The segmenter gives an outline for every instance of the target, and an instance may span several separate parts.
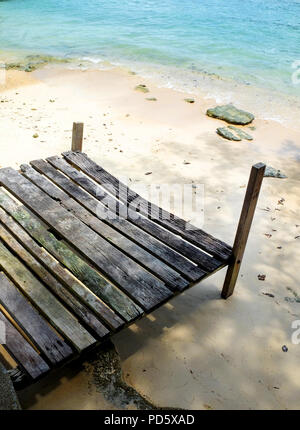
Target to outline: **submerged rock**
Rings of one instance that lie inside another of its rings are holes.
[[[191,104],[195,103],[195,100],[191,98],[185,98],[184,101]]]
[[[147,98],[146,99],[146,100],[151,101],[157,101],[157,98],[153,97],[149,97]]]
[[[218,106],[214,108],[208,109],[206,113],[209,117],[217,118],[225,121],[232,124],[242,125],[246,125],[250,123],[255,119],[254,115],[248,112],[238,109],[232,104],[227,104],[229,105]]]
[[[136,86],[135,89],[136,90],[144,93],[148,93],[149,91],[149,90],[146,85],[142,84],[140,84]]]
[[[5,69],[7,70],[11,70],[11,69],[24,71],[25,70],[25,66],[20,63],[6,63],[4,66]]]
[[[62,63],[67,63],[71,61],[70,59],[66,59],[58,58],[52,56],[38,55],[29,55],[31,56],[26,56],[24,60],[19,62],[10,63],[6,63],[3,67],[7,70],[11,70],[11,69],[28,72],[31,72],[47,64],[53,63],[57,64]]]
[[[270,166],[267,166],[265,170],[264,177],[282,178],[287,178],[287,176],[281,172],[281,171],[274,168]]]

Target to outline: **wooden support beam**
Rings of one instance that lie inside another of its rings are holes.
[[[251,172],[248,184],[243,206],[233,247],[232,255],[225,279],[221,296],[225,299],[232,295],[235,287],[241,264],[249,233],[258,199],[261,186],[266,166],[262,163],[257,164],[252,166]]]
[[[83,136],[83,130],[84,124],[80,122],[75,122],[73,123],[72,140],[72,151],[78,151],[82,152]]]

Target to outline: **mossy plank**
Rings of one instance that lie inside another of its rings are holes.
[[[0,273],[0,303],[13,318],[29,337],[30,339],[47,358],[53,365],[57,364],[73,354],[72,349],[61,339],[44,319],[40,315],[36,310],[25,298],[13,283],[6,277],[4,273]],[[3,230],[2,226],[0,226],[0,230]]]
[[[88,289],[84,288],[62,268],[61,269],[55,264],[55,260],[51,261],[47,258],[47,264],[50,270],[59,275],[61,280],[64,280],[71,289],[99,316],[103,315],[102,305],[98,303],[97,296],[107,303],[111,308],[120,310],[120,314],[127,322],[141,315],[142,310],[122,292],[107,281],[73,251],[62,241],[58,240],[53,234],[48,231],[41,222],[22,206],[18,204],[0,188],[0,206],[6,211],[42,246],[73,273],[73,275],[85,284]],[[114,313],[111,318],[105,319],[113,328],[117,328],[121,324],[121,320],[116,318]],[[33,249],[30,241],[18,229],[17,233],[22,238],[22,242],[27,246],[29,250]],[[9,225],[9,229],[13,228],[15,233],[16,227]],[[89,288],[97,297],[89,293]],[[39,255],[37,248],[36,255]]]
[[[54,273],[57,272],[61,274],[63,279],[65,279],[64,274],[67,273],[60,265],[35,242],[28,236],[26,232],[11,219],[9,221],[9,217],[0,207],[0,220],[4,223],[10,225],[20,241],[21,238],[22,245],[13,237],[8,230],[0,225],[0,237],[6,245],[37,275],[51,290],[57,296],[70,308],[75,315],[92,329],[101,338],[107,335],[108,331],[90,309],[80,302],[71,292],[68,288],[60,283],[39,261],[45,263],[48,268],[54,264]],[[27,242],[27,250],[22,246]],[[100,311],[103,310],[101,306]]]
[[[0,321],[4,324],[5,328],[6,341],[5,342],[4,347],[8,352],[26,371],[34,380],[50,370],[48,365],[36,351],[26,340],[4,315],[0,310]]]
[[[15,170],[11,168],[5,168],[0,170],[0,183],[6,188],[16,197],[60,235],[106,275],[110,279],[114,281],[131,296],[142,306],[149,311],[163,302],[172,296],[171,291],[166,287],[164,283],[145,270],[140,266],[98,235],[67,210]]]
[[[94,338],[84,329],[72,315],[55,297],[17,258],[0,242],[0,266],[9,278],[13,279],[16,284],[39,311],[62,336],[67,339],[80,352],[96,342]]]

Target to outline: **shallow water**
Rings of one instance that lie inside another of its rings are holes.
[[[300,100],[300,0],[249,0],[245,2],[238,0],[139,0],[60,0],[5,0],[0,2],[0,55],[13,54],[14,59],[33,54],[52,55],[56,57],[71,58],[78,64],[96,67],[111,63],[128,67],[148,75],[160,75],[165,85],[176,86],[189,91],[198,88],[203,88],[213,95],[227,89],[227,94],[222,101],[231,101],[230,93],[234,86],[242,85],[242,93],[249,86],[269,91],[264,95],[267,102],[269,94],[276,94],[280,103],[280,94]],[[274,116],[274,111],[270,108],[267,115]]]
[[[300,59],[300,2],[296,0],[251,0],[244,2],[237,0],[226,1],[214,0],[115,0],[60,0],[7,0],[0,2],[0,31],[1,49],[26,51],[31,54],[36,53],[50,54],[58,56],[85,57],[119,62],[126,61],[169,65],[191,70],[206,71],[264,86],[292,90],[293,84],[291,79],[293,62]]]

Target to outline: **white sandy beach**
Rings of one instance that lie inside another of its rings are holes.
[[[270,120],[256,119],[253,123],[254,131],[244,128],[254,137],[253,141],[230,142],[218,136],[215,130],[226,123],[205,116],[206,109],[217,105],[215,100],[196,97],[193,105],[184,101],[190,94],[156,86],[152,81],[117,68],[105,71],[74,71],[61,68],[49,68],[30,73],[9,71],[0,85],[0,127],[1,167],[16,167],[31,160],[54,155],[70,149],[72,121],[83,121],[85,125],[83,150],[114,175],[131,178],[131,188],[143,183],[205,184],[205,221],[203,229],[232,245],[251,165],[261,161],[285,173],[288,179],[265,178],[235,294],[225,302],[220,296],[225,270],[219,272],[129,328],[114,336],[113,341],[121,357],[124,380],[157,406],[193,409],[298,409],[300,405],[300,345],[291,344],[292,322],[300,318],[300,290],[298,273],[300,257],[300,125],[295,123],[293,128]],[[35,409],[94,409],[115,408],[93,386],[91,372],[78,365],[78,372],[73,366],[47,389],[43,381],[22,393],[20,399],[23,407]],[[140,83],[149,86],[150,92],[146,94],[133,90]],[[248,110],[243,96],[234,103],[237,107]],[[265,282],[258,280],[258,274],[266,274]],[[147,101],[146,97],[155,97],[158,101]],[[288,351],[283,353],[282,345],[287,345]]]

